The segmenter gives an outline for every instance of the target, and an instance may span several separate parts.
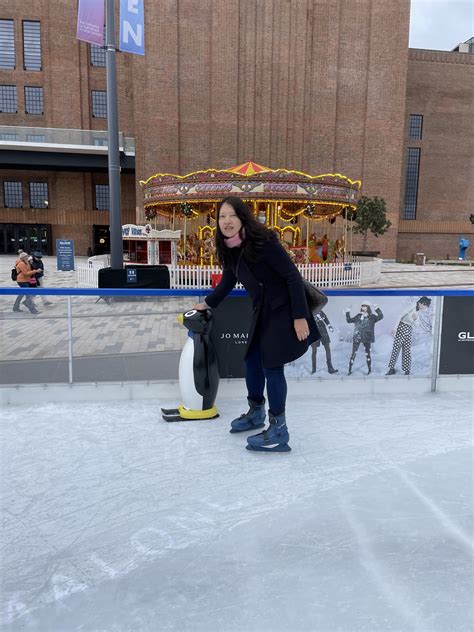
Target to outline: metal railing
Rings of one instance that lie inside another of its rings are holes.
[[[23,309],[21,314],[11,314],[11,302],[2,321],[3,345],[0,367],[4,376],[11,374],[8,383],[30,383],[92,381],[110,381],[111,372],[120,373],[119,381],[133,381],[145,364],[146,380],[155,379],[160,363],[162,372],[170,371],[171,353],[176,356],[186,339],[187,331],[176,323],[176,315],[202,299],[206,293],[201,289],[175,290],[88,289],[64,288],[58,289],[0,288],[0,301],[6,306],[5,297],[23,295],[55,297],[55,305],[49,309],[43,308],[39,315],[33,316]],[[425,368],[418,376],[431,378],[431,390],[436,390],[436,383],[439,372],[440,344],[442,332],[441,319],[444,296],[474,296],[474,290],[416,289],[412,290],[362,289],[340,289],[326,290],[333,306],[332,323],[339,331],[338,344],[346,345],[349,354],[352,333],[346,340],[346,319],[338,302],[358,306],[361,301],[385,301],[383,322],[391,320],[401,307],[413,302],[409,297],[429,296],[436,297],[430,316],[426,347]],[[32,344],[25,345],[24,337],[18,338],[18,331],[32,331]],[[90,379],[90,368],[94,362],[100,366],[94,379]],[[25,369],[35,374],[35,379],[25,380]],[[376,374],[372,371],[371,379],[385,378],[385,372]],[[234,290],[231,296],[246,296],[243,290]],[[389,306],[385,297],[401,302],[392,304],[396,310]],[[65,369],[57,368],[62,360]],[[157,353],[169,354],[158,358]],[[125,367],[127,361],[136,363]],[[104,357],[108,365],[104,369]],[[86,374],[86,380],[78,374]],[[44,365],[41,371],[38,364]]]
[[[107,153],[108,147],[108,137],[106,131],[35,127],[13,126],[0,126],[0,149],[7,149],[63,151],[85,153]],[[135,140],[131,137],[127,137],[119,131],[119,150],[128,155],[135,155]]]

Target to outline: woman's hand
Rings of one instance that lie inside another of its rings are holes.
[[[205,303],[199,303],[194,305],[193,305],[192,309],[198,310],[199,311],[203,311],[209,308],[207,306]]]
[[[294,319],[294,326],[297,338],[301,341],[305,340],[309,335],[309,326],[306,318],[302,318],[300,319]]]

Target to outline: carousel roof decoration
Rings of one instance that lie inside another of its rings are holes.
[[[250,161],[243,164],[222,170],[210,169],[193,172],[182,176],[173,174],[159,173],[139,183],[143,186],[145,212],[152,209],[160,214],[168,215],[183,202],[191,204],[194,211],[200,213],[208,212],[223,198],[231,195],[239,197],[255,204],[259,202],[278,202],[282,220],[290,219],[302,213],[310,217],[315,216],[322,217],[339,213],[346,207],[355,208],[361,182],[352,180],[341,174],[310,175],[300,171],[283,169],[272,169]],[[309,213],[305,210],[311,205]]]
[[[271,171],[271,169],[262,166],[252,161],[247,162],[227,170],[231,172],[246,176],[251,176],[257,173],[259,173]]]

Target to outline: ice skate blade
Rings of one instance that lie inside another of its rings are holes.
[[[169,409],[161,408],[161,412],[165,415],[179,415],[179,409],[177,408]]]
[[[263,424],[256,425],[249,428],[241,429],[236,429],[232,428],[228,431],[233,434],[235,433],[250,432],[264,427],[266,423],[261,423]]]
[[[165,422],[173,422],[188,421],[179,415],[166,415],[164,414],[163,413],[162,418]]]
[[[291,452],[291,447],[287,444],[278,444],[274,446],[270,447],[258,446],[252,446],[248,443],[245,448],[250,451],[275,452]]]

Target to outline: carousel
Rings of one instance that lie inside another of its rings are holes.
[[[218,204],[223,198],[233,195],[241,198],[250,205],[258,221],[277,232],[281,241],[294,261],[299,264],[314,264],[329,263],[348,259],[352,250],[352,221],[355,215],[357,198],[361,183],[340,174],[330,174],[313,176],[297,171],[282,169],[271,169],[252,162],[248,162],[228,169],[199,171],[182,176],[169,174],[157,174],[139,183],[143,186],[145,218],[155,229],[176,231],[181,229],[181,237],[177,244],[177,265],[214,265],[214,239]]]

